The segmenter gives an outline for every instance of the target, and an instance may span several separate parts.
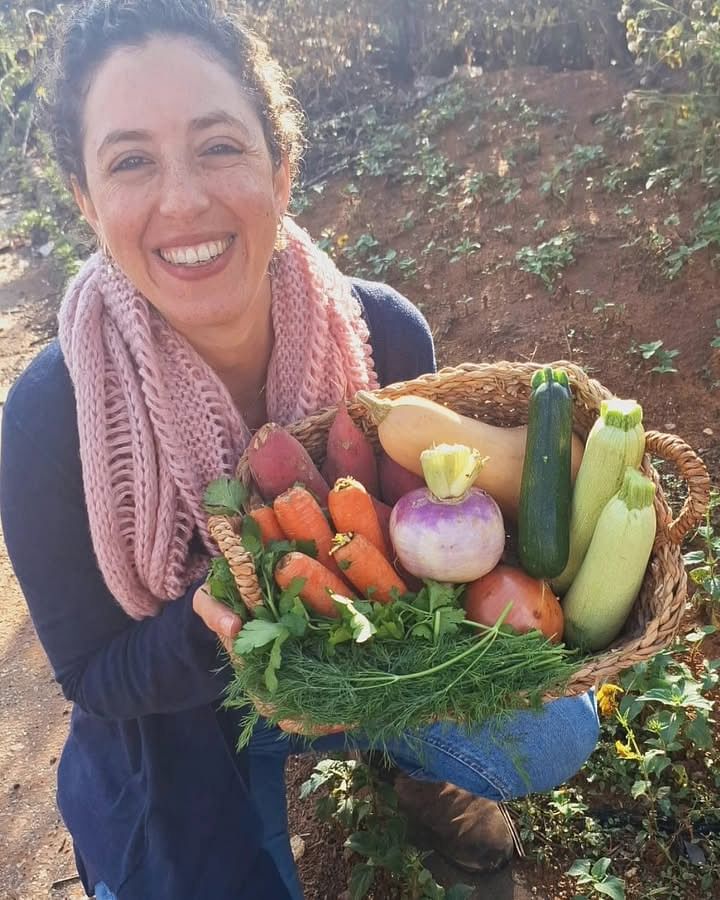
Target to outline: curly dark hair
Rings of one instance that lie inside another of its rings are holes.
[[[296,174],[303,147],[300,111],[281,68],[271,57],[264,42],[249,30],[221,10],[222,0],[87,0],[69,11],[54,38],[54,48],[46,66],[42,107],[43,122],[52,142],[56,160],[66,180],[74,176],[84,190],[87,186],[82,150],[84,104],[92,77],[99,67],[117,48],[141,46],[154,36],[187,37],[206,49],[238,79],[260,117],[271,157],[276,167],[287,155],[292,175]]]

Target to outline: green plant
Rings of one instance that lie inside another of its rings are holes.
[[[578,235],[572,231],[564,231],[536,247],[526,246],[518,250],[515,259],[520,269],[540,277],[548,289],[552,288],[557,277],[563,269],[574,261],[574,250],[579,240]]]
[[[616,876],[609,875],[608,871],[612,862],[610,858],[604,857],[593,862],[587,859],[579,859],[574,862],[566,874],[576,879],[579,886],[588,887],[592,890],[593,894],[612,898],[612,900],[625,900],[625,890],[624,881]],[[586,895],[575,897],[575,900],[587,900]]]
[[[650,361],[656,364],[649,371],[659,374],[675,374],[678,370],[675,368],[673,360],[680,354],[679,350],[668,350],[664,348],[664,342],[660,340],[635,345],[630,349],[634,352],[640,354],[643,360]]]
[[[720,534],[716,530],[716,517],[720,508],[720,492],[712,490],[704,522],[696,531],[693,542],[702,544],[700,548],[690,550],[684,554],[683,560],[688,569],[691,581],[697,586],[698,590],[695,595],[695,601],[701,603],[706,609],[711,624],[720,627]]]
[[[349,883],[350,900],[361,900],[368,895],[380,874],[386,873],[407,900],[461,900],[470,896],[474,889],[460,884],[446,890],[438,884],[423,863],[424,855],[407,840],[407,819],[398,809],[397,797],[391,786],[378,778],[369,767],[354,760],[343,761],[328,759],[319,761],[310,777],[302,786],[300,795],[303,799],[324,788],[324,794],[317,801],[317,816],[324,821],[335,821],[350,832],[344,845],[363,860],[354,863]]]
[[[466,259],[479,251],[483,247],[480,243],[473,241],[467,236],[451,250],[452,255],[450,258],[450,263],[454,263],[462,259]]]

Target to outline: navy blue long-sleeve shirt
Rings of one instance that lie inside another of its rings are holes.
[[[219,707],[229,672],[221,667],[217,639],[191,608],[195,585],[156,616],[138,622],[128,617],[106,588],[93,551],[84,497],[73,387],[58,342],[53,342],[32,362],[10,391],[3,413],[0,471],[0,509],[7,548],[39,637],[65,696],[74,703],[69,733],[58,769],[58,805],[74,842],[79,871],[88,894],[102,880],[123,900],[239,900],[254,897],[282,900],[288,895],[270,858],[260,847],[261,823],[246,790],[244,755],[236,753],[234,717]],[[377,375],[383,385],[435,370],[433,343],[425,320],[409,302],[385,285],[353,280],[369,326]]]

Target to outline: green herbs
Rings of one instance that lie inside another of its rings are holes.
[[[516,708],[536,704],[547,691],[561,691],[577,666],[562,647],[549,643],[537,632],[519,635],[498,627],[475,630],[464,624],[462,634],[443,634],[436,643],[426,640],[374,640],[361,644],[351,641],[330,649],[324,640],[285,641],[276,684],[270,689],[264,679],[269,657],[266,648],[247,654],[237,672],[226,702],[230,707],[245,707],[249,696],[271,706],[270,722],[276,723],[283,719],[300,720],[307,729],[341,724],[351,728],[361,726],[364,734],[380,746],[421,725],[435,721],[452,720],[472,726]],[[260,714],[248,715],[239,743],[245,745]]]

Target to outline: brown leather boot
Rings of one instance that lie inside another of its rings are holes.
[[[476,796],[452,784],[420,781],[400,773],[395,780],[394,786],[399,799],[399,807],[411,823],[421,825],[429,834],[433,847],[450,862],[465,871],[477,873],[492,872],[506,865],[513,853],[514,843],[507,821],[497,803]]]

